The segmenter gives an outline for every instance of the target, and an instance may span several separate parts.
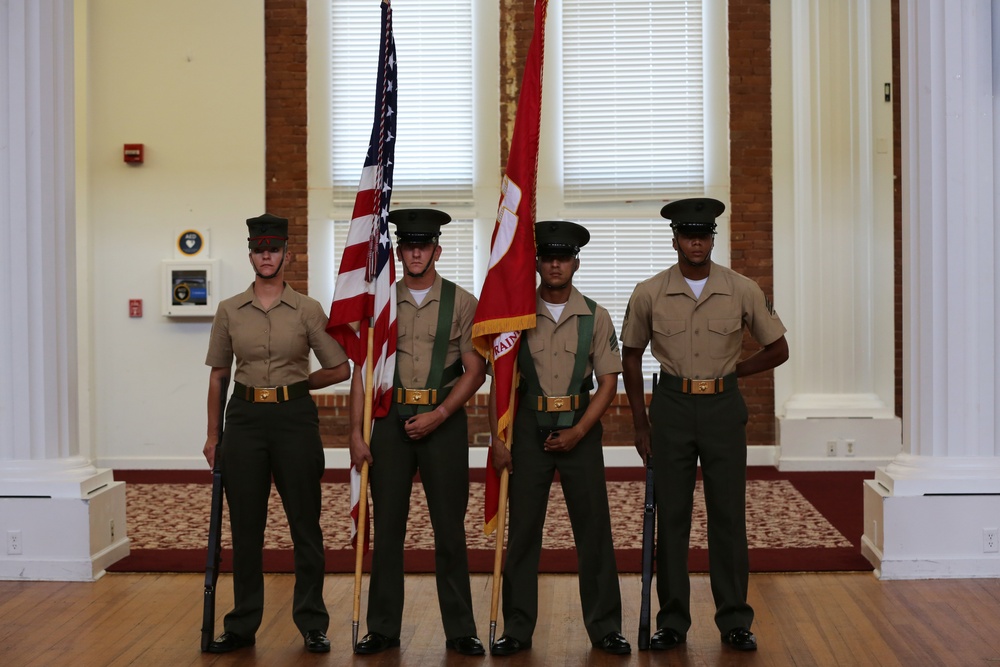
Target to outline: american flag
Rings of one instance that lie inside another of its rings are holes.
[[[381,4],[381,35],[373,127],[332,302],[327,330],[342,346],[355,364],[367,364],[367,343],[369,327],[374,331],[372,417],[385,416],[390,406],[397,338],[395,290],[395,268],[388,228],[388,212],[392,187],[392,175],[396,128],[397,82],[396,53],[392,30],[391,8],[388,0]],[[360,472],[351,465],[351,496],[352,540],[356,536],[360,501]],[[364,548],[368,548],[368,532],[366,527]]]

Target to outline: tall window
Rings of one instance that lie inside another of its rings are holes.
[[[591,241],[581,253],[581,270],[573,282],[578,288],[608,309],[618,330],[634,285],[676,262],[668,223],[658,215],[664,202],[683,197],[709,195],[728,201],[728,136],[725,3],[714,0],[565,0],[550,4],[547,44],[539,183],[539,217],[577,220],[591,231]],[[726,261],[728,254],[724,234],[713,258]],[[646,379],[658,366],[648,352],[644,358]]]
[[[541,150],[539,159],[538,218],[577,220],[589,228],[593,240],[581,253],[582,268],[575,281],[579,288],[609,310],[618,330],[634,285],[676,262],[668,223],[658,215],[662,204],[679,197],[709,195],[729,203],[727,21],[725,0],[551,0],[547,22]],[[499,3],[476,0],[397,0],[393,5],[400,89],[393,207],[432,206],[447,210],[455,220],[443,230],[441,273],[477,294],[485,275],[499,192]],[[352,0],[313,0],[329,12],[329,180],[334,252],[342,247],[372,120],[379,12],[377,4]],[[728,221],[722,218],[714,259],[728,263]],[[647,376],[656,368],[650,354],[645,355]]]
[[[496,82],[496,70],[484,72],[477,68],[482,50],[476,45],[476,32],[484,22],[471,0],[422,0],[418,2],[393,2],[393,25],[397,51],[399,89],[392,208],[433,207],[447,211],[454,221],[443,229],[442,244],[444,250],[439,265],[442,275],[475,292],[475,219],[484,214],[483,192],[489,192],[495,209],[499,188],[498,176],[486,189],[477,181],[484,172],[483,159],[497,161],[497,122],[482,122],[478,110],[494,108],[482,104],[483,82],[477,82],[477,75]],[[335,248],[343,248],[372,122],[380,14],[378,3],[333,0],[330,10],[330,112],[332,204]],[[495,21],[492,26],[494,43],[498,39]]]

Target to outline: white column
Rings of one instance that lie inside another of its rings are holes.
[[[892,103],[885,99],[885,83],[891,82],[890,0],[777,0],[772,3],[775,293],[777,309],[789,330],[791,361],[776,371],[776,404],[779,419],[777,465],[784,470],[821,469],[872,469],[891,460],[900,450],[900,424],[894,404]]]
[[[87,580],[99,575],[105,566],[128,554],[124,510],[124,484],[114,481],[110,470],[99,470],[79,451],[74,216],[73,0],[4,0],[0,2],[0,164],[0,218],[5,226],[0,241],[0,278],[7,287],[0,336],[0,477],[0,578]]]
[[[901,15],[903,245],[904,373],[904,405],[903,452],[866,484],[864,552],[883,578],[917,578],[1000,575],[1000,553],[983,536],[1000,528],[1000,440],[997,421],[998,357],[997,318],[1000,294],[997,199],[1000,114],[996,106],[999,7],[988,0],[949,2],[942,0],[902,0]]]

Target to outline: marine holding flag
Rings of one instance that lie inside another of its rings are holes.
[[[432,209],[403,209],[390,212],[387,220],[396,226],[397,254],[405,273],[394,289],[398,318],[395,373],[388,413],[373,423],[370,449],[364,443],[360,416],[354,406],[363,399],[364,385],[356,369],[351,390],[351,458],[356,467],[368,462],[371,472],[374,536],[367,616],[368,634],[354,647],[357,654],[374,654],[400,645],[404,592],[403,554],[413,477],[419,471],[435,536],[435,567],[439,603],[448,649],[467,655],[482,655],[486,652],[477,635],[473,612],[464,521],[469,498],[468,428],[465,404],[485,381],[485,361],[471,345],[471,326],[477,302],[474,296],[436,273],[436,263],[443,250],[439,242],[442,227],[452,219],[446,213]]]
[[[536,0],[534,10],[534,29],[528,50],[510,149],[492,241],[490,262],[473,325],[473,342],[478,352],[488,360],[493,377],[490,391],[491,449],[511,447],[510,429],[516,404],[517,357],[523,331],[535,327],[534,235],[533,230],[542,93],[542,67],[547,0]],[[486,466],[484,533],[496,532],[495,554],[489,637],[492,651],[495,636],[500,589],[500,564],[503,550],[507,473],[493,474],[489,457]]]
[[[580,293],[573,285],[573,278],[580,265],[579,251],[591,238],[587,229],[570,221],[548,221],[535,224],[537,251],[536,269],[541,279],[536,295],[537,327],[526,331],[517,359],[521,378],[512,446],[492,448],[494,467],[510,471],[510,509],[509,542],[503,577],[504,634],[490,649],[495,656],[510,655],[530,646],[538,615],[538,571],[549,492],[555,473],[559,473],[575,541],[584,621],[592,645],[612,654],[628,654],[631,648],[621,633],[622,610],[604,468],[601,418],[617,392],[617,378],[622,369],[618,340],[608,311]],[[597,390],[591,394],[596,376]]]

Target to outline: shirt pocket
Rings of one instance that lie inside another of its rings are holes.
[[[652,321],[653,343],[668,359],[679,361],[687,360],[689,351],[688,336],[684,335],[687,330],[687,320],[655,319]]]
[[[530,352],[533,358],[538,358],[546,350],[546,341],[544,337],[540,336],[533,336],[529,337],[525,334],[524,339],[527,343]]]
[[[740,318],[719,318],[709,320],[707,327],[709,332],[708,341],[708,351],[710,356],[715,359],[725,359],[736,358],[740,355],[742,340],[742,328]]]
[[[459,325],[453,321],[449,330],[449,334],[448,341],[455,341],[459,339],[461,332]],[[435,321],[427,325],[427,338],[432,342],[436,340],[438,328],[436,319]]]

